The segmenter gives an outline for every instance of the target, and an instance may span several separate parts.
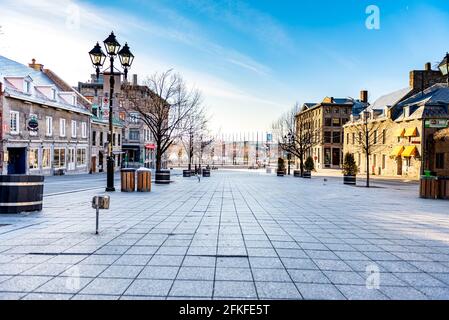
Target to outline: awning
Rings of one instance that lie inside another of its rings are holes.
[[[403,128],[399,129],[398,129],[395,134],[396,137],[403,137],[405,133],[405,129]]]
[[[404,157],[411,157],[416,155],[417,151],[417,150],[416,146],[407,146],[403,152],[402,155]]]
[[[407,128],[405,131],[405,135],[403,136],[408,137],[416,137],[417,135],[417,128],[415,127],[410,127],[412,128]]]
[[[147,144],[146,143],[145,148],[148,149],[154,150],[156,148],[155,144]]]
[[[390,157],[397,157],[401,156],[401,155],[403,152],[405,148],[402,146],[398,146],[394,147],[390,155]]]

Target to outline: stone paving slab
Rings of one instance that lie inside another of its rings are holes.
[[[278,177],[257,172],[214,171],[211,178],[199,180],[175,176],[172,185],[154,187],[151,193],[111,193],[111,209],[100,213],[100,235],[94,235],[95,213],[89,203],[95,191],[89,191],[44,197],[44,211],[25,215],[0,215],[0,242],[0,299],[310,299],[449,299],[449,219],[448,202],[419,199],[416,184],[394,185],[371,189],[346,186],[338,179]]]

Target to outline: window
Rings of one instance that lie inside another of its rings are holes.
[[[29,169],[38,169],[38,160],[39,156],[38,153],[38,149],[30,149],[29,151],[29,155],[28,159]]]
[[[38,132],[37,130],[29,130],[30,137],[31,136],[37,136]],[[29,120],[33,119],[37,121],[38,119],[37,115],[35,114],[30,114],[29,116]]]
[[[383,128],[382,135],[382,144],[386,144],[386,133],[387,133],[385,128],[384,130]]]
[[[66,119],[60,119],[60,137],[65,137],[66,135]]]
[[[130,113],[129,120],[132,123],[137,124],[139,120],[139,114],[137,113]]]
[[[52,89],[52,95],[51,93],[52,99],[52,100],[56,100],[56,96],[57,92],[56,94],[56,89]]]
[[[54,149],[53,164],[54,168],[58,169],[59,168],[64,168],[65,166],[65,149]]]
[[[382,170],[385,170],[386,168],[386,155],[382,155]]]
[[[76,137],[77,135],[77,124],[75,120],[72,120],[71,123],[71,135],[72,137]]]
[[[18,134],[20,130],[19,125],[19,112],[14,111],[10,111],[10,133],[13,134]]]
[[[354,146],[355,142],[355,133],[352,133],[352,143]]]
[[[77,149],[77,166],[85,166],[87,162],[86,161],[87,157],[86,156],[86,148],[79,148],[81,149]]]
[[[349,122],[349,119],[348,118],[344,118],[340,121],[342,121],[341,125],[344,125]]]
[[[359,132],[358,137],[358,143],[361,144],[362,142],[362,132]]]
[[[326,114],[331,113],[331,109],[329,108],[325,108],[325,113],[328,113]]]
[[[82,122],[82,138],[87,138],[87,124],[86,122]]]
[[[336,132],[333,132],[332,136],[333,136],[332,138],[332,142],[335,143],[340,143],[341,141],[341,133],[338,131],[334,131]]]
[[[333,118],[332,121],[332,125],[335,127],[339,127],[341,124],[340,118]]]
[[[118,134],[118,146],[122,145],[121,144],[121,134]]]
[[[116,146],[116,133],[113,133],[113,139],[112,137],[113,145],[114,146]]]
[[[42,151],[42,168],[50,168],[51,166],[51,150],[48,148],[44,148]]]
[[[444,158],[445,154],[443,153],[436,153],[436,169],[442,169],[446,168],[444,166]]]
[[[135,141],[139,140],[139,131],[137,130],[130,130],[129,133],[129,140],[133,140]]]
[[[31,92],[31,82],[29,81],[25,81],[24,84],[24,92],[28,94],[32,93]]]
[[[377,133],[379,132],[376,130],[374,130],[373,137],[373,144],[377,144],[378,140]]]
[[[373,155],[373,166],[376,167],[377,165],[377,155]]]
[[[74,106],[78,105],[77,104],[77,100],[76,96],[73,95],[71,100],[71,104]]]
[[[326,126],[330,127],[332,124],[332,118],[325,118],[325,126]]]
[[[339,113],[339,109],[337,108],[335,108],[334,111],[335,114],[338,114]]]
[[[325,132],[324,133],[324,143],[331,143],[331,135],[332,133],[328,131],[327,131]]]
[[[92,146],[96,146],[96,131],[92,131]]]
[[[46,118],[46,136],[52,136],[53,132],[52,117],[48,116]]]
[[[99,139],[100,140],[99,143],[101,147],[103,146],[104,142],[104,137],[102,136],[104,136],[103,132],[100,132]]]

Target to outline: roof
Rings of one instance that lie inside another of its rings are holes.
[[[79,103],[75,106],[67,103],[61,99],[57,101],[52,100],[36,91],[34,95],[26,94],[18,90],[13,86],[4,80],[5,77],[30,77],[34,86],[54,86],[59,94],[64,91],[42,71],[39,71],[9,59],[0,55],[0,82],[4,83],[5,94],[13,98],[29,101],[69,111],[90,115],[90,112]]]
[[[390,93],[382,96],[377,99],[374,103],[367,108],[367,111],[376,110],[382,110],[386,107],[391,107],[397,104],[398,103],[412,91],[412,89],[408,87]]]
[[[429,118],[446,118],[449,116],[448,112],[449,100],[449,87],[445,84],[436,84],[421,92],[416,94],[397,104],[394,108],[395,111],[393,117],[395,121],[406,120]],[[409,107],[409,114],[407,117],[404,110]]]

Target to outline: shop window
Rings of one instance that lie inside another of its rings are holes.
[[[86,152],[86,148],[80,148],[78,149],[77,150],[77,166],[85,166],[87,162]]]
[[[436,169],[445,169],[444,162],[444,158],[445,154],[443,153],[436,153]]]
[[[64,168],[65,166],[65,149],[54,149],[53,164],[55,169],[56,168]]]
[[[28,160],[29,165],[29,169],[38,169],[38,162],[39,154],[38,149],[30,149],[29,152],[29,162]]]
[[[51,152],[50,148],[44,148],[42,151],[42,168],[50,168],[51,166]]]

